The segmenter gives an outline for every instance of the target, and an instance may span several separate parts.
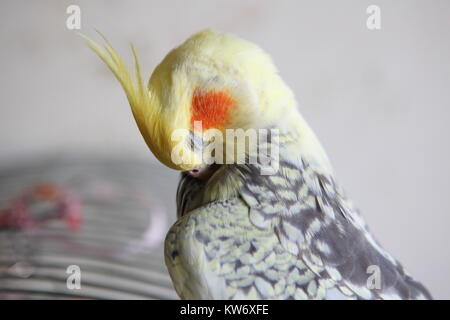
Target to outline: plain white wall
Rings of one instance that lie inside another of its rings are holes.
[[[449,138],[450,76],[450,2],[445,0],[423,1],[404,0],[302,1],[19,1],[9,0],[0,3],[0,71],[0,164],[56,153],[73,152],[83,154],[139,157],[154,161],[138,132],[121,88],[104,65],[86,46],[83,41],[65,26],[67,5],[78,4],[81,8],[82,32],[95,37],[94,27],[101,30],[130,63],[129,43],[134,42],[147,76],[167,52],[193,33],[207,27],[236,34],[260,45],[271,54],[283,77],[297,95],[302,113],[314,129],[326,148],[341,182],[356,204],[360,207],[374,234],[389,251],[401,261],[414,276],[425,284],[436,298],[450,298],[450,258],[449,254],[450,198]],[[381,6],[382,30],[370,31],[366,28],[366,8],[372,3]],[[173,178],[175,174],[162,167],[157,173]],[[165,201],[173,201],[172,194]]]

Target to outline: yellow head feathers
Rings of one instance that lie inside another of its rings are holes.
[[[135,76],[131,76],[122,60],[106,39],[104,49],[84,35],[90,46],[110,68],[123,87],[140,131],[151,150],[162,163],[176,170],[189,170],[203,165],[202,161],[192,149],[193,137],[192,133],[195,121],[201,121],[204,129],[254,129],[291,126],[298,129],[307,128],[296,109],[296,104],[293,94],[280,78],[269,56],[256,45],[227,34],[218,33],[208,29],[192,36],[179,46],[171,51],[155,69],[146,88],[143,83],[137,55],[132,46],[135,68]],[[181,152],[185,160],[181,162],[174,161],[172,151],[182,142]],[[184,133],[174,138],[173,133],[180,128]]]

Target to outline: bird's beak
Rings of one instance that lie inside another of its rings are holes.
[[[202,180],[208,180],[220,167],[220,165],[214,164],[203,167],[191,169],[192,170],[185,171],[187,174],[197,179]]]

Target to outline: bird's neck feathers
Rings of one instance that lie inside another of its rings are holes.
[[[270,90],[261,92],[261,96],[259,100],[261,104],[261,114],[263,114],[265,119],[266,127],[276,128],[279,132],[279,159],[292,164],[301,166],[301,162],[308,162],[318,171],[325,173],[332,174],[332,168],[327,155],[319,140],[309,125],[299,111],[298,104],[292,91],[277,74],[272,78]]]
[[[278,162],[276,171],[267,175],[261,173],[261,164],[239,164],[223,165],[219,166],[209,180],[201,182],[203,191],[200,202],[204,204],[218,200],[229,199],[238,195],[242,187],[250,181],[258,181],[263,184],[265,180],[270,181],[273,176],[291,182],[302,175],[298,174],[306,167],[318,174],[326,176],[334,176],[333,171],[328,158],[320,143],[315,135],[298,111],[289,114],[283,124],[274,128],[279,129],[278,142],[278,147],[279,151]]]
[[[333,175],[333,170],[328,157],[320,142],[316,135],[298,111],[297,110],[289,115],[289,119],[286,119],[285,129],[280,129],[282,136],[285,131],[287,138],[286,144],[280,145],[280,161],[285,161],[296,165],[302,162],[306,162],[318,172]]]

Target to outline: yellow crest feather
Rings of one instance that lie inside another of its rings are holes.
[[[162,162],[168,166],[177,169],[170,159],[167,152],[161,152],[164,148],[160,133],[160,125],[158,121],[154,121],[157,117],[158,109],[156,105],[159,103],[152,98],[150,92],[144,86],[142,75],[136,51],[133,45],[131,46],[134,62],[135,73],[134,78],[134,82],[127,67],[117,52],[105,37],[99,33],[106,43],[103,48],[86,35],[80,33],[80,36],[86,40],[89,46],[101,59],[110,69],[120,83],[125,92],[132,110],[133,115],[140,131],[145,141],[155,156]]]

